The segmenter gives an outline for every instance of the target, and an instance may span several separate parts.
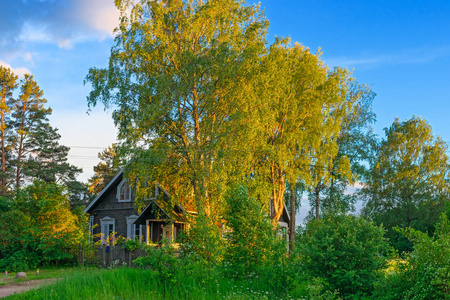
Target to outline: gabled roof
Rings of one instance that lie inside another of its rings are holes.
[[[134,223],[136,224],[140,224],[145,220],[146,216],[150,213],[153,208],[153,205],[156,205],[171,221],[183,223],[189,222],[186,216],[187,212],[186,212],[181,205],[176,204],[172,204],[163,200],[160,201],[153,198],[151,201],[141,213],[138,217]],[[156,182],[157,186],[161,188],[164,194],[168,197],[170,197],[169,192],[162,187],[158,182]],[[170,205],[175,205],[172,208],[168,207]]]
[[[95,205],[102,196],[102,195],[108,191],[111,187],[123,173],[124,172],[124,168],[122,168],[106,186],[97,196],[84,210],[83,212],[85,213],[89,212],[91,208]]]
[[[286,205],[282,205],[284,206],[283,211],[283,212],[282,216],[286,218],[288,224],[290,221],[290,215],[287,209]]]

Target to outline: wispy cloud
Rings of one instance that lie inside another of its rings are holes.
[[[75,44],[82,41],[91,40],[102,40],[112,36],[113,30],[118,24],[119,13],[114,5],[114,1],[104,0],[28,0],[26,1],[17,0],[13,1],[0,1],[0,42],[0,53],[6,51],[16,51],[22,47],[24,43],[31,42],[49,43],[57,45],[61,48],[70,49]]]
[[[0,60],[0,65],[6,68],[12,69],[10,70],[16,75],[23,77],[24,74],[31,74],[31,72],[28,68],[24,67],[13,68],[11,65],[5,62]]]
[[[423,48],[413,49],[397,52],[399,53],[382,54],[366,55],[362,55],[355,57],[330,57],[325,59],[329,66],[338,66],[350,68],[358,67],[371,68],[376,68],[384,65],[407,64],[419,64],[431,62],[440,58],[450,56],[450,46],[445,47],[431,48]]]

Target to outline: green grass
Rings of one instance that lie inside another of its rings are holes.
[[[157,272],[147,269],[118,268],[110,270],[88,269],[76,271],[66,275],[63,279],[39,289],[8,297],[7,299],[274,299],[278,297],[285,300],[287,295],[275,295],[270,291],[264,290],[251,280],[231,280],[219,276],[215,277],[208,274],[198,274],[193,276],[182,274],[177,275],[176,278],[165,279]]]
[[[8,276],[5,276],[4,273],[0,273],[0,286],[10,284],[15,284],[26,281],[44,279],[59,278],[64,277],[64,274],[71,273],[75,271],[79,270],[79,268],[59,268],[57,269],[39,269],[39,275],[36,274],[36,270],[30,270],[25,272],[27,275],[25,279],[16,279],[16,273],[14,272],[8,273]]]

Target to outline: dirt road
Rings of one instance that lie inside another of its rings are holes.
[[[37,288],[42,285],[48,283],[58,280],[54,278],[52,279],[35,280],[23,282],[16,284],[12,284],[4,285],[0,286],[0,298],[6,297],[15,293],[19,293],[30,290],[30,289]]]

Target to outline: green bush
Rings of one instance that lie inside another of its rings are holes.
[[[137,266],[143,267],[147,267],[153,270],[158,272],[163,279],[170,281],[174,281],[174,278],[177,272],[179,272],[180,266],[180,261],[175,255],[174,250],[171,245],[167,244],[160,248],[154,247],[147,247],[145,250],[148,255],[140,257],[133,261]]]
[[[63,187],[56,184],[35,181],[34,183],[17,192],[15,198],[11,200],[0,199],[0,209],[10,209],[1,213],[0,224],[0,268],[12,271],[20,271],[41,266],[61,265],[74,264],[76,252],[87,236],[80,225],[81,219],[71,212],[69,202]]]
[[[283,265],[283,259],[287,254],[287,248],[281,237],[277,236],[271,221],[259,202],[249,196],[247,188],[241,185],[235,185],[228,193],[226,197],[226,206],[224,218],[227,220],[226,225],[229,230],[226,234],[227,245],[224,257],[224,268],[229,275],[239,277],[246,276],[252,273],[258,272],[264,274],[278,272]],[[268,268],[272,272],[267,272]]]
[[[217,220],[212,216],[207,216],[203,213],[196,218],[188,232],[183,232],[179,237],[182,243],[181,250],[181,256],[187,258],[191,258],[204,261],[205,263],[216,264],[223,260],[224,246],[224,241],[221,235],[221,231],[217,225]]]
[[[375,282],[381,277],[381,270],[386,266],[386,255],[389,249],[388,242],[384,236],[385,231],[366,219],[353,216],[341,215],[325,216],[322,220],[313,220],[307,224],[306,230],[298,237],[296,248],[301,261],[300,267],[312,278],[321,278],[325,280],[327,288],[330,292],[338,291],[341,296],[346,298],[353,297],[358,298],[372,294]]]
[[[434,237],[429,237],[429,234],[412,229],[397,229],[414,244],[414,249],[407,257],[406,264],[400,265],[396,272],[386,275],[385,280],[377,287],[377,295],[381,299],[450,299],[450,224],[447,216],[443,214],[440,221],[436,226]]]

